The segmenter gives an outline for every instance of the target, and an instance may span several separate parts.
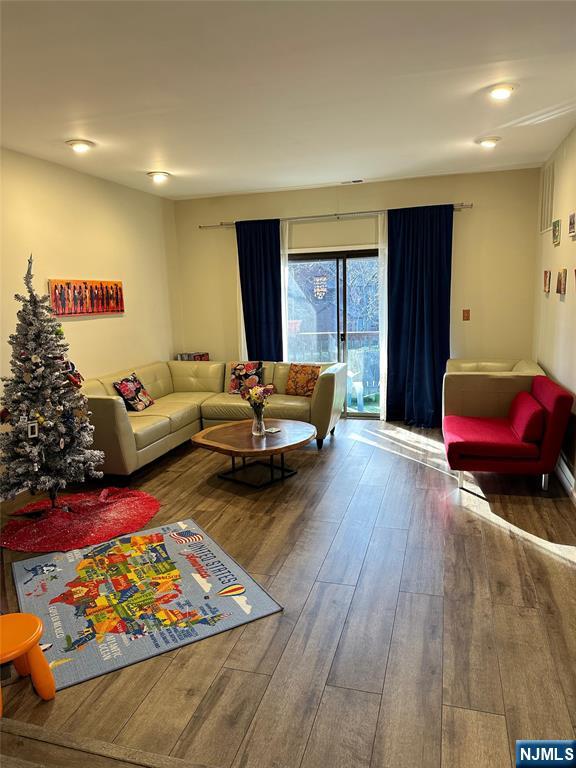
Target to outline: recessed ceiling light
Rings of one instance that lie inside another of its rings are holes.
[[[169,180],[171,175],[167,172],[163,171],[152,171],[147,173],[147,176],[150,177],[155,184],[161,184],[165,183]]]
[[[476,143],[486,149],[493,149],[496,145],[501,139],[501,137],[493,136],[488,137],[483,137],[476,140]]]
[[[89,151],[96,146],[94,142],[87,140],[75,139],[66,141],[66,144],[76,153],[81,154],[85,153]]]
[[[492,99],[496,101],[503,101],[508,100],[511,96],[514,90],[514,86],[510,84],[503,83],[491,87],[489,92]]]

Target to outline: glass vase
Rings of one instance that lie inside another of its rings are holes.
[[[263,416],[263,408],[254,408],[253,412],[252,435],[258,437],[265,437],[265,426]]]

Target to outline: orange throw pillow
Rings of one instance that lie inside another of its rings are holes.
[[[286,395],[295,395],[307,397],[311,397],[320,373],[321,365],[297,364],[290,364],[286,388]]]

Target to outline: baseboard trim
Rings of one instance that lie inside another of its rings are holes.
[[[566,491],[569,497],[576,507],[576,479],[564,458],[561,455],[556,466],[556,473],[562,485]]]

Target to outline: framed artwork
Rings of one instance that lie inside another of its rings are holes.
[[[551,281],[551,271],[549,270],[545,270],[544,273],[544,291],[547,295],[548,294],[550,293]]]
[[[553,221],[552,226],[552,230],[553,242],[554,246],[560,245],[561,239],[561,221],[562,220],[558,219]]]
[[[564,269],[558,272],[557,281],[556,293],[562,295],[566,295],[567,273],[567,269]]]
[[[124,298],[122,281],[73,280],[63,279],[60,280],[49,280],[49,291],[51,306],[54,314],[60,317],[124,313]]]
[[[576,212],[571,212],[569,215],[569,225],[568,232],[569,236],[574,237],[572,238],[576,237]]]

